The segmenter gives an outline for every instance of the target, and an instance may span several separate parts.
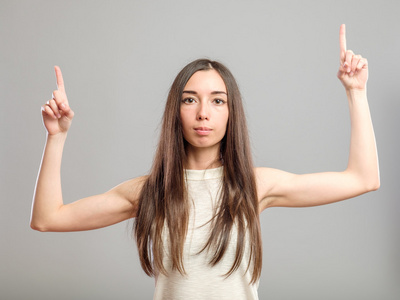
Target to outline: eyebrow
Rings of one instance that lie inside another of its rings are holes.
[[[192,94],[196,95],[197,93],[196,91],[188,90],[184,90],[183,93]],[[214,91],[210,93],[213,94],[223,94],[227,95],[227,93],[223,91]]]

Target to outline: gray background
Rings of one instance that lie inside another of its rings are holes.
[[[41,122],[40,106],[48,100],[56,87],[53,66],[61,65],[70,103],[76,114],[64,152],[62,172],[65,203],[90,195],[104,192],[122,181],[148,173],[158,136],[159,123],[168,89],[178,71],[188,62],[199,57],[210,57],[226,64],[237,77],[245,102],[256,166],[274,167],[297,173],[343,170],[346,166],[349,143],[349,121],[346,95],[336,75],[339,57],[338,32],[341,23],[346,23],[348,47],[368,58],[370,66],[368,93],[379,149],[382,185],[379,191],[339,203],[320,207],[301,209],[273,208],[262,213],[264,262],[259,291],[260,299],[399,299],[400,293],[397,287],[400,281],[398,171],[399,86],[398,75],[400,69],[399,6],[397,1],[94,1],[0,1],[1,194],[0,205],[0,299],[152,299],[154,280],[145,276],[139,265],[135,243],[130,236],[130,221],[96,231],[73,233],[42,233],[31,230],[29,226],[31,199],[46,135]]]

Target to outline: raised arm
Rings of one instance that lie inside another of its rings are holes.
[[[144,178],[134,179],[121,184],[106,193],[82,199],[67,205],[63,204],[60,173],[63,148],[74,114],[69,105],[60,68],[56,66],[55,70],[58,89],[53,92],[53,97],[42,108],[42,114],[43,122],[47,132],[45,147],[35,189],[32,208],[31,221],[31,227],[36,230],[43,231],[74,231],[94,229],[107,226],[135,216],[137,199]]]
[[[345,89],[348,100],[351,120],[351,136],[349,158],[346,170],[339,172],[330,172],[298,175],[270,168],[255,168],[260,206],[260,210],[274,206],[299,207],[327,204],[357,196],[366,192],[378,189],[380,185],[378,159],[373,127],[367,99],[366,86],[368,75],[368,64],[366,59],[354,54],[351,50],[347,50],[346,46],[345,25],[341,25],[339,34],[340,54],[340,64],[337,76],[341,81]]]

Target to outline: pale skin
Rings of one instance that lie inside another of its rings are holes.
[[[303,207],[321,205],[348,199],[379,188],[379,168],[374,133],[366,93],[366,85],[368,77],[368,64],[366,59],[346,48],[345,26],[341,25],[339,34],[340,54],[340,67],[337,75],[344,87],[348,98],[351,121],[351,136],[348,165],[343,172],[328,172],[298,175],[271,168],[254,168],[260,208],[260,212],[269,207]],[[47,131],[47,139],[35,190],[32,211],[31,228],[41,231],[74,231],[96,229],[114,224],[136,216],[139,192],[146,177],[141,177],[124,182],[105,193],[81,199],[70,204],[63,204],[60,173],[63,148],[74,114],[69,105],[60,68],[55,68],[58,89],[53,92],[53,97],[42,108],[43,123]],[[188,142],[186,168],[191,169],[206,169],[220,166],[219,157],[219,145],[225,131],[228,118],[228,99],[224,82],[215,70],[196,72],[190,79],[184,89],[180,111],[185,140]]]

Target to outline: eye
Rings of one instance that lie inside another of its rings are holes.
[[[219,98],[215,99],[214,98],[214,103],[218,105],[222,105],[222,104],[226,103],[226,101],[221,99],[217,99]]]
[[[191,104],[195,102],[195,99],[188,97],[190,98],[185,98],[182,100],[182,104],[183,103]]]

